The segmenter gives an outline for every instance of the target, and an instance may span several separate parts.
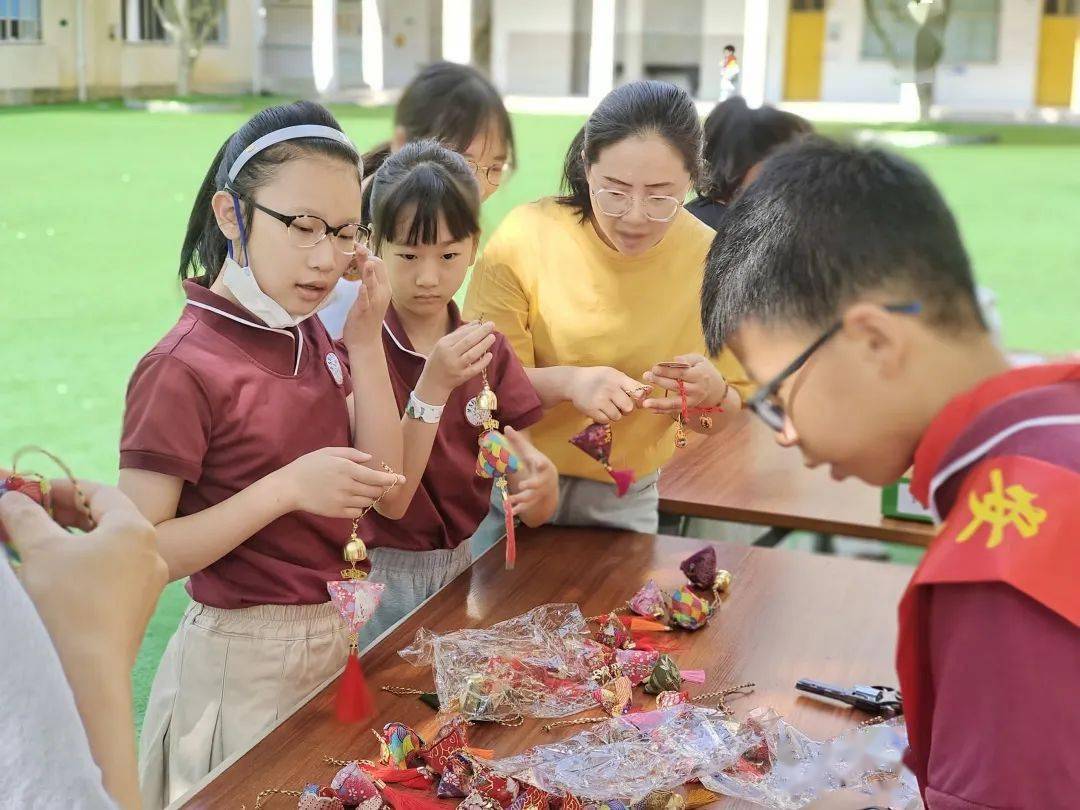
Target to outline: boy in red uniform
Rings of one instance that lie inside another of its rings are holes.
[[[894,155],[812,138],[776,153],[722,222],[708,259],[702,299],[702,322],[712,352],[729,345],[762,388],[746,405],[776,430],[779,443],[800,448],[809,467],[828,463],[836,480],[850,475],[885,486],[914,464],[913,492],[932,509],[941,526],[901,601],[898,665],[910,746],[907,758],[930,810],[1076,807],[1080,790],[1080,756],[1074,743],[1080,727],[1080,587],[1080,364],[1062,364],[1013,369],[991,339],[978,308],[970,266],[953,217],[930,180],[916,166]]]

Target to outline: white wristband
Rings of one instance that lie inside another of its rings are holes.
[[[405,409],[405,415],[411,418],[431,424],[437,424],[440,420],[445,406],[436,406],[428,404],[419,399],[414,391],[410,393],[409,400]]]

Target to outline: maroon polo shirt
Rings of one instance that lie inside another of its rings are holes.
[[[352,390],[346,351],[334,345],[318,317],[309,318],[292,330],[271,330],[244,309],[190,280],[183,284],[188,300],[178,322],[138,364],[128,386],[120,453],[120,468],[149,470],[184,479],[176,516],[190,515],[216,505],[301,456],[321,448],[352,446],[347,399]],[[352,521],[293,511],[272,522],[216,562],[191,576],[186,589],[196,601],[218,608],[238,608],[262,604],[313,604],[327,601],[326,581],[338,578]]]
[[[1059,614],[1003,581],[927,585],[924,634],[930,706],[930,749],[909,752],[909,763],[920,778],[928,810],[975,810],[979,808],[1075,808],[1080,782],[1080,758],[1075,743],[1080,724],[1080,703],[1075,694],[1080,679],[1080,629]],[[916,452],[913,491],[942,516],[967,505],[958,499],[967,473],[987,458],[1027,457],[1051,464],[1065,471],[1080,472],[1080,367],[1075,365],[1035,366],[1009,371],[954,399],[933,422]],[[1006,542],[1045,542],[1039,537],[1025,540],[1013,534]]]
[[[407,512],[400,520],[391,521],[372,511],[364,520],[364,537],[370,546],[420,551],[455,548],[470,537],[488,512],[493,481],[475,475],[480,426],[469,421],[466,407],[483,389],[482,377],[477,376],[452,392],[445,406],[425,472]],[[487,370],[489,382],[498,399],[496,417],[501,425],[524,429],[539,421],[543,413],[540,400],[515,353],[504,336],[496,332],[496,340],[491,349],[493,359]],[[392,384],[399,409],[402,413],[425,365],[426,357],[415,351],[392,304],[384,323],[384,346]],[[452,301],[449,305],[452,331],[463,324],[457,307]]]

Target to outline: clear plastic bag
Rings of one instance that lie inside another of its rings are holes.
[[[700,776],[701,783],[710,790],[778,810],[797,810],[825,793],[842,788],[859,790],[869,795],[884,792],[888,806],[905,809],[922,807],[914,776],[902,766],[902,756],[907,746],[907,736],[902,721],[897,719],[855,729],[823,742],[811,740],[770,709],[757,709],[750,714],[736,733],[742,753],[735,763]]]
[[[466,629],[440,635],[421,628],[412,644],[400,652],[401,657],[416,666],[430,665],[433,669],[436,689],[443,711],[459,713],[472,721],[504,721],[519,717],[561,718],[599,706],[592,692],[600,685],[594,679],[589,663],[595,661],[595,645],[589,637],[587,623],[578,606],[571,604],[548,604],[486,629]]]
[[[600,723],[564,741],[535,747],[517,756],[490,762],[489,766],[498,773],[538,787],[554,795],[570,793],[584,801],[599,802],[619,801],[629,806],[642,801],[653,791],[672,790],[707,772],[723,770],[737,762],[742,744],[733,731],[738,725],[719,712],[690,704],[682,704],[668,709],[628,715]]]

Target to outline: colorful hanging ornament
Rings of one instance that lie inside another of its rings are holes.
[[[506,569],[513,569],[516,563],[516,548],[515,521],[509,493],[508,475],[517,472],[520,466],[520,460],[513,452],[505,435],[499,431],[500,424],[493,416],[499,404],[484,369],[482,373],[483,389],[476,399],[483,429],[478,440],[479,448],[477,460],[476,473],[479,477],[494,479],[494,484],[500,493],[504,513],[507,540],[505,561]]]
[[[647,694],[656,695],[666,691],[680,691],[682,684],[682,677],[678,666],[670,656],[664,654],[660,655],[652,673],[644,685],[644,690]]]
[[[73,486],[76,508],[84,518],[89,526],[94,526],[88,501],[77,480],[66,464],[53,454],[37,446],[25,446],[16,451],[13,457],[10,474],[5,478],[0,480],[0,497],[9,492],[18,492],[30,498],[52,516],[53,512],[52,487],[48,479],[34,472],[17,472],[19,462],[27,453],[38,453],[47,457],[60,468]],[[21,560],[18,550],[10,539],[5,536],[3,544],[7,556],[12,566],[18,566]]]
[[[630,709],[632,700],[632,686],[629,678],[625,676],[619,676],[593,691],[593,695],[607,714],[612,717],[618,717],[628,713]]]
[[[394,722],[385,725],[381,734],[375,734],[380,742],[380,761],[382,765],[401,770],[416,767],[422,763],[421,752],[425,747],[424,742],[414,730],[401,723]]]
[[[358,566],[367,560],[367,546],[358,534],[359,521],[391,490],[392,486],[384,490],[379,497],[352,521],[351,534],[344,550],[344,558],[350,567],[341,571],[342,580],[327,582],[327,589],[331,599],[348,627],[350,645],[348,657],[336,699],[336,715],[340,722],[361,722],[374,715],[374,701],[363,674],[359,661],[358,643],[360,630],[372,617],[379,604],[385,585],[367,582],[368,571]],[[382,468],[387,472],[393,471],[384,463]]]
[[[459,751],[447,757],[444,763],[444,769],[437,787],[436,794],[439,798],[465,798],[469,793],[473,772],[471,760],[464,753]]]
[[[460,719],[455,719],[443,726],[434,742],[420,750],[421,756],[429,768],[441,775],[446,769],[449,758],[454,754],[468,747],[464,724]]]
[[[629,601],[629,606],[632,611],[640,616],[652,618],[663,623],[667,623],[669,619],[669,597],[654,580],[650,579]]]
[[[358,810],[378,810],[382,805],[383,801],[376,786],[371,778],[360,766],[358,762],[349,762],[339,770],[331,782],[330,786],[342,803],[350,807],[354,807]]]
[[[594,635],[595,641],[614,649],[620,649],[626,646],[630,640],[630,633],[618,615],[613,612],[601,616],[596,619],[598,627]]]
[[[634,650],[616,650],[615,655],[620,672],[627,677],[632,685],[639,685],[649,678],[661,654],[657,651],[632,649]]]
[[[611,426],[607,424],[593,423],[577,434],[568,441],[572,444],[600,463],[616,483],[617,496],[622,497],[627,493],[631,485],[636,479],[632,469],[614,469],[611,464],[611,459],[613,436]]]
[[[459,810],[502,810],[501,805],[493,799],[484,796],[477,792],[472,792],[466,796],[462,802],[458,805]]]
[[[714,609],[709,601],[698,596],[686,587],[677,589],[671,596],[671,615],[673,623],[686,630],[696,630],[706,625]]]
[[[687,692],[683,691],[662,691],[656,697],[656,705],[658,709],[662,709],[669,708],[689,702],[689,696]]]
[[[549,810],[551,798],[549,794],[539,788],[532,785],[526,785],[523,791],[521,791],[511,804],[509,810]]]
[[[470,757],[470,761],[472,768],[472,776],[470,782],[470,792],[495,801],[501,808],[508,808],[521,791],[521,786],[515,779],[498,775],[485,765]]]
[[[297,810],[344,810],[344,804],[332,789],[309,784],[302,793],[298,801]]]
[[[717,556],[715,547],[710,545],[703,548],[686,559],[680,565],[680,569],[695,588],[702,589],[712,588],[717,572]]]

